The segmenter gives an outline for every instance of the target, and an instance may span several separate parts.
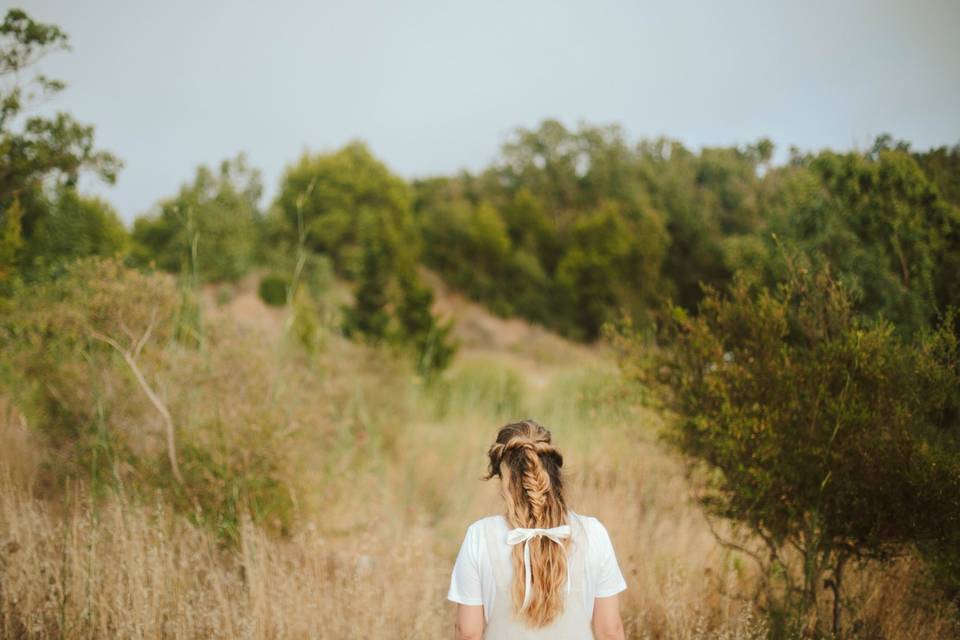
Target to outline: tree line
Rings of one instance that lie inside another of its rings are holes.
[[[907,335],[932,325],[960,297],[960,146],[913,152],[907,143],[883,135],[866,151],[804,153],[794,150],[782,166],[772,164],[773,144],[765,138],[746,146],[692,150],[669,138],[631,142],[619,127],[583,124],[573,130],[552,119],[509,136],[492,165],[479,172],[404,181],[358,141],[332,152],[307,154],[286,168],[275,199],[263,206],[261,174],[242,156],[224,160],[218,168],[199,167],[192,181],[136,219],[128,232],[108,203],[77,191],[77,175],[86,169],[112,183],[122,165],[115,156],[95,148],[93,130],[62,113],[52,118],[24,116],[31,100],[61,90],[63,84],[38,74],[32,83],[14,87],[2,96],[0,202],[3,212],[0,269],[5,285],[45,275],[69,258],[121,252],[131,264],[193,274],[203,282],[236,280],[256,266],[292,274],[281,258],[300,255],[308,271],[326,268],[354,283],[365,298],[350,322],[355,329],[376,339],[405,331],[393,316],[402,302],[424,297],[415,266],[426,264],[451,284],[503,315],[520,315],[576,339],[594,340],[604,324],[626,313],[643,323],[667,299],[693,311],[703,295],[702,285],[725,288],[739,272],[769,286],[783,279],[785,268],[777,243],[792,245],[818,263],[828,263],[854,296],[857,312],[886,318]],[[14,45],[4,50],[2,75],[20,74],[48,52],[67,48],[67,36],[55,26],[38,24],[22,12],[11,10],[0,33]]]

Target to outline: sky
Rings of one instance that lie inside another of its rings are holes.
[[[769,136],[783,159],[791,145],[805,150],[865,148],[882,132],[910,141],[917,149],[960,143],[960,2],[953,0],[714,1],[633,2],[540,0],[427,1],[187,0],[25,0],[17,4],[37,20],[56,23],[70,35],[72,51],[53,54],[41,63],[42,72],[67,82],[68,88],[42,110],[64,110],[95,127],[97,145],[118,155],[125,164],[115,186],[84,180],[84,189],[107,198],[126,221],[149,212],[159,199],[173,195],[201,164],[213,165],[242,151],[263,172],[267,203],[285,168],[304,152],[332,151],[351,140],[362,139],[394,171],[406,178],[481,169],[496,158],[499,147],[516,127],[534,127],[547,117],[568,125],[620,123],[631,139],[666,135],[692,147],[749,143]]]

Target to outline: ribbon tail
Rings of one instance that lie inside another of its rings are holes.
[[[525,580],[524,600],[522,605],[520,611],[524,611],[527,607],[531,599],[532,581],[532,575],[530,555],[529,545],[530,539],[528,538],[524,543],[524,558]]]

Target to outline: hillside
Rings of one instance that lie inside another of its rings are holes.
[[[574,344],[523,320],[498,318],[424,274],[436,291],[436,312],[454,320],[461,351],[438,383],[424,388],[402,359],[347,341],[329,327],[313,352],[291,340],[289,311],[267,307],[255,296],[255,279],[249,278],[225,293],[211,288],[204,292],[202,350],[157,345],[149,378],[157,383],[179,427],[178,444],[193,499],[240,511],[236,525],[181,508],[174,493],[136,491],[145,478],[114,467],[123,484],[100,484],[96,500],[83,483],[71,482],[64,493],[50,491],[53,452],[12,405],[5,409],[0,458],[0,522],[4,583],[0,598],[5,637],[443,638],[448,636],[453,608],[444,598],[453,561],[468,524],[501,508],[495,485],[479,481],[485,471],[485,453],[499,425],[529,415],[550,427],[564,456],[570,507],[599,518],[608,528],[629,586],[622,599],[629,638],[763,638],[767,628],[749,601],[757,580],[748,558],[720,546],[691,497],[680,464],[656,441],[662,418],[622,384],[605,347]],[[904,562],[889,573],[862,572],[857,613],[879,637],[941,638],[948,632],[948,618],[912,606],[901,594],[916,572]],[[153,444],[157,416],[116,358],[90,374],[129,392],[102,400],[116,406],[105,427],[131,434],[147,456]],[[251,520],[232,492],[246,492],[277,515]],[[219,441],[202,467],[187,456],[193,447],[206,446]],[[328,304],[348,296],[345,286],[337,285]],[[280,481],[294,502],[269,487]]]

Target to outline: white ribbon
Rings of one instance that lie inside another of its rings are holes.
[[[524,542],[524,548],[525,587],[522,611],[526,608],[531,598],[532,582],[532,573],[529,546],[530,539],[540,536],[544,536],[561,545],[563,539],[571,536],[571,530],[569,525],[564,525],[552,528],[516,528],[509,531],[507,537],[507,543],[512,546]]]

